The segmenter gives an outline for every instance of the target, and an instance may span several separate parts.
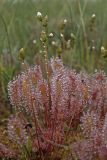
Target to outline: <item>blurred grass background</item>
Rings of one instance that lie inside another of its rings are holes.
[[[101,46],[107,47],[107,19],[106,15],[107,11],[107,0],[47,0],[0,0],[0,107],[0,114],[4,116],[4,112],[8,115],[5,111],[4,106],[8,106],[9,102],[7,96],[7,84],[18,71],[19,69],[18,52],[20,48],[24,47],[26,52],[26,59],[30,64],[34,64],[34,57],[40,54],[39,51],[40,42],[39,41],[39,36],[41,28],[36,18],[36,13],[39,11],[45,15],[47,14],[49,18],[49,24],[48,31],[53,32],[56,36],[56,41],[60,40],[59,39],[59,31],[58,27],[62,19],[67,19],[68,23],[65,29],[65,35],[67,39],[72,32],[76,40],[75,45],[73,48],[65,52],[63,56],[65,64],[69,65],[78,70],[86,70],[89,72],[93,72],[96,68],[101,69],[107,70],[107,65],[106,54],[103,58],[101,51]],[[50,48],[49,53],[51,56],[54,55],[54,50]],[[95,15],[95,19],[93,24],[91,23],[92,15]],[[32,42],[35,40],[38,41],[36,45]],[[87,43],[87,46],[84,45]]]

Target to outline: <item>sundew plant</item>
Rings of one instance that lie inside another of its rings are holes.
[[[9,117],[6,131],[0,135],[0,157],[4,159],[27,160],[107,160],[107,79],[106,74],[102,71],[97,71],[93,74],[89,74],[85,72],[77,72],[69,67],[65,66],[63,63],[63,56],[62,52],[58,52],[58,56],[48,59],[48,42],[47,24],[48,20],[46,15],[43,19],[43,15],[39,12],[37,15],[38,18],[43,25],[43,29],[40,36],[42,51],[44,54],[44,66],[38,65],[40,64],[30,67],[28,66],[24,59],[24,49],[20,49],[20,54],[19,56],[22,61],[23,71],[9,82],[8,87],[8,93],[10,102],[15,112]],[[62,43],[63,47],[65,43],[64,38],[63,32],[62,31],[61,36],[64,43]],[[53,33],[49,33],[49,37],[53,37]],[[64,20],[63,27],[66,23],[66,20]]]

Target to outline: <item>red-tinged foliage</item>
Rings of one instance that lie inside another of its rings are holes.
[[[96,72],[92,76],[85,73],[79,73],[64,66],[60,58],[51,59],[48,65],[49,65],[49,74],[46,80],[43,75],[40,66],[36,66],[27,70],[11,81],[8,86],[9,95],[10,101],[12,105],[16,110],[16,115],[9,118],[8,127],[8,134],[10,139],[20,146],[19,149],[21,156],[23,152],[23,147],[25,148],[27,153],[25,159],[32,159],[33,154],[37,155],[35,159],[49,160],[47,159],[64,160],[68,159],[81,160],[107,160],[107,78],[103,71]],[[67,148],[65,156],[64,153]]]
[[[9,147],[5,145],[4,146],[1,142],[0,145],[0,157],[5,157],[3,158],[7,157],[8,158],[12,158],[16,157],[16,153]]]

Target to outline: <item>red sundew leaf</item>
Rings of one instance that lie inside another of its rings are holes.
[[[26,80],[22,80],[22,92],[25,97],[27,93],[27,81]]]
[[[61,131],[60,130],[56,130],[56,132],[54,132],[54,138],[55,140],[54,141],[58,143],[61,143],[62,141],[62,136],[63,138]]]
[[[17,100],[17,95],[18,89],[17,80],[13,81],[14,82],[11,81],[8,86],[9,88],[8,89],[10,98],[11,104],[17,106],[18,105]]]
[[[8,122],[8,132],[9,138],[13,141],[17,142],[19,144],[26,144],[27,140],[27,133],[25,129],[24,124],[23,124],[21,119],[19,117],[15,116],[12,115],[9,119]]]
[[[41,92],[42,97],[45,98],[46,98],[46,88],[45,83],[44,85],[43,83],[39,85],[39,89]]]
[[[103,71],[99,71],[101,72],[97,72],[95,76],[96,76],[96,80],[101,81],[103,81],[105,79],[105,75]]]
[[[56,97],[59,97],[61,94],[61,83],[58,79],[56,82]]]
[[[54,66],[55,71],[56,69],[60,69],[62,66],[56,62],[55,61]]]
[[[6,157],[9,158],[15,158],[16,156],[16,155],[15,151],[11,149],[7,146],[1,143],[0,144],[0,157],[3,158],[1,157],[6,158]]]
[[[99,150],[99,159],[102,160],[107,160],[107,148],[105,147],[100,147]]]
[[[49,77],[51,77],[53,73],[51,65],[49,63],[48,68],[48,73]]]
[[[95,90],[92,94],[92,100],[96,100],[97,96],[98,90]]]
[[[63,68],[63,64],[61,60],[62,59],[56,58],[57,59],[52,58],[51,60],[51,64],[53,72],[55,72],[55,71],[60,69]]]
[[[82,88],[84,101],[85,100],[89,99],[88,98],[88,90],[87,86],[83,86]]]
[[[86,140],[78,140],[78,141],[73,143],[72,146],[73,154],[78,158],[76,159],[83,160],[89,160],[93,159],[92,148],[92,144]]]

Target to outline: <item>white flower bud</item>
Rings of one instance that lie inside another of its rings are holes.
[[[38,42],[34,39],[33,42],[35,44]]]
[[[49,36],[50,38],[54,36],[53,33],[50,33]]]
[[[101,53],[104,53],[105,51],[105,49],[102,45],[101,49]]]
[[[92,18],[95,18],[97,16],[94,14],[92,14]]]
[[[64,24],[66,24],[67,23],[67,19],[64,19]]]
[[[42,21],[42,17],[43,19],[41,12],[37,12],[37,18],[41,21]]]
[[[60,35],[62,39],[64,37],[65,36],[61,33]]]
[[[37,17],[41,17],[42,16],[41,12],[37,12]]]

